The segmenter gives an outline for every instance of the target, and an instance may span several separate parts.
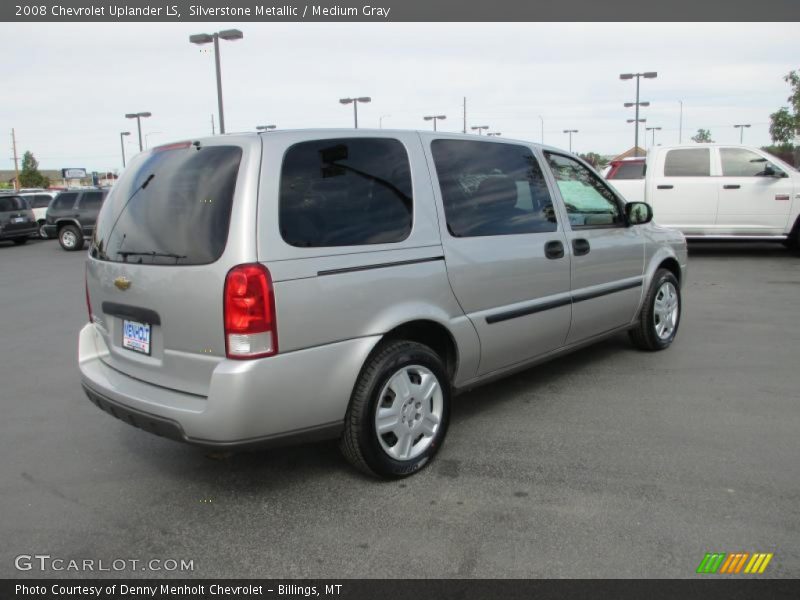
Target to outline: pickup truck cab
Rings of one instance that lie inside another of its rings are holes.
[[[655,219],[659,224],[681,230],[688,239],[700,238],[725,240],[750,239],[782,242],[797,249],[800,208],[800,173],[785,162],[757,148],[737,145],[711,144],[656,146],[648,152],[644,180],[611,179],[611,184],[629,201],[645,201],[652,206]]]

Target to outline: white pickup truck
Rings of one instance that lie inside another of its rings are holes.
[[[609,182],[629,201],[646,201],[652,206],[656,223],[682,230],[686,238],[727,239],[750,239],[782,242],[796,249],[800,249],[800,172],[781,160],[757,148],[733,145],[711,144],[656,146],[648,152],[644,179],[614,179]]]

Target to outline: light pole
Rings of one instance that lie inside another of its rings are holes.
[[[426,121],[433,121],[433,130],[437,132],[437,121],[440,120],[444,120],[446,119],[446,115],[434,115],[430,116],[425,116],[422,118]]]
[[[477,130],[479,135],[482,135],[483,130],[488,130],[490,126],[486,125],[483,125],[479,126],[472,126],[471,128],[472,132]]]
[[[744,128],[750,128],[752,124],[738,124],[734,125],[734,128],[738,128],[740,131],[740,144],[744,143],[743,142],[743,134]]]
[[[125,168],[126,164],[125,154],[124,141],[124,137],[130,135],[130,131],[126,131],[124,132],[120,132],[120,139],[122,159],[122,163],[123,169]]]
[[[655,146],[655,132],[658,131],[662,130],[662,127],[645,127],[646,131],[652,131],[652,146]]]
[[[539,117],[541,124],[541,142],[543,145],[544,141],[544,121],[542,116],[539,116]]]
[[[392,116],[390,115],[381,115],[379,118],[379,129],[382,129],[382,122],[384,118],[389,118]]]
[[[487,132],[487,136],[490,137],[497,137],[502,135],[502,133],[500,132]]]
[[[124,117],[131,119],[135,118],[137,122],[138,134],[139,147],[140,153],[143,149],[142,141],[141,124],[141,118],[148,118],[153,115],[149,112],[141,112],[137,113],[127,113]]]
[[[344,105],[351,104],[352,102],[354,109],[354,128],[358,129],[358,121],[357,106],[359,102],[364,103],[371,103],[371,97],[354,97],[352,98],[343,98],[338,101]]]
[[[149,148],[149,137],[153,135],[160,134],[164,133],[159,131],[153,131],[155,132],[150,132],[146,134],[145,135],[145,148]]]
[[[679,144],[682,143],[682,133],[683,101],[679,100],[680,107],[679,124]]]
[[[212,34],[195,34],[190,36],[189,41],[194,44],[201,45],[213,42],[214,46],[217,92],[219,119],[219,129],[221,134],[225,134],[225,125],[224,120],[220,57],[219,44],[219,39],[230,41],[238,40],[243,38],[243,33],[239,30],[233,29],[216,32]]]
[[[576,129],[568,129],[563,131],[565,133],[569,134],[569,151],[572,152],[572,135],[573,133],[577,133],[580,131]]]
[[[639,116],[639,110],[640,106],[649,106],[649,102],[640,102],[639,96],[640,86],[640,78],[657,78],[657,72],[645,72],[641,73],[626,73],[619,76],[621,80],[629,80],[635,78],[636,80],[636,103],[625,103],[625,107],[635,106],[635,137],[634,156],[638,156],[638,152]]]
[[[276,125],[272,124],[268,125],[260,125],[256,126],[257,131],[262,131],[266,132],[270,130],[274,130],[276,129]]]

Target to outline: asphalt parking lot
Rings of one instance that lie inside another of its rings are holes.
[[[144,433],[109,417],[90,403],[81,391],[76,363],[77,332],[86,320],[82,253],[64,253],[56,241],[32,241],[23,248],[0,242],[0,540],[0,577],[42,576],[15,571],[14,556],[42,553],[67,559],[189,559],[195,562],[191,573],[99,573],[105,575],[220,577],[691,577],[706,551],[775,552],[766,576],[800,577],[800,259],[770,245],[699,246],[692,249],[683,320],[675,343],[668,351],[651,355],[633,350],[625,335],[456,398],[448,438],[434,465],[413,478],[389,483],[367,479],[350,468],[331,443],[233,455],[214,455]],[[46,576],[82,576],[73,572],[49,572]]]

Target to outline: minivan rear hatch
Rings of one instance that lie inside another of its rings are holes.
[[[227,270],[246,256],[246,234],[227,252],[231,223],[247,223],[242,206],[251,204],[239,198],[249,194],[247,170],[254,167],[252,157],[260,154],[260,140],[257,153],[248,143],[237,144],[226,138],[210,143],[179,143],[160,147],[136,156],[108,196],[99,215],[87,262],[87,293],[93,320],[109,351],[101,359],[111,367],[134,378],[176,390],[206,397],[213,368],[225,355],[223,315],[223,286]]]

